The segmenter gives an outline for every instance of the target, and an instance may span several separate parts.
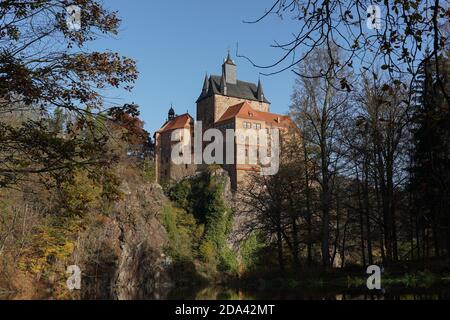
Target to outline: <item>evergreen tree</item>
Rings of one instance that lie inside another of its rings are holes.
[[[444,250],[450,255],[450,217],[448,210],[450,203],[450,116],[449,107],[441,88],[437,81],[436,64],[441,68],[441,79],[449,89],[450,66],[448,57],[441,55],[437,64],[432,58],[426,58],[423,62],[419,79],[420,83],[417,93],[416,104],[413,121],[414,144],[412,172],[412,178],[410,184],[413,193],[416,217],[418,222],[416,233],[420,236],[418,247],[418,255],[427,255],[428,236],[431,232],[435,255],[439,256]]]

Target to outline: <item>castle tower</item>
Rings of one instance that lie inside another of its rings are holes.
[[[228,129],[241,130],[254,129],[266,134],[273,128],[279,128],[285,131],[293,125],[289,117],[269,112],[270,102],[266,99],[261,81],[254,83],[237,80],[237,66],[229,54],[223,62],[220,75],[205,75],[200,95],[197,101],[197,121],[201,121],[203,130],[212,128],[220,130],[224,135]],[[177,115],[171,106],[168,115],[168,121],[155,133],[156,149],[156,165],[157,181],[161,183],[182,178],[206,169],[207,163],[195,164],[193,154],[191,152],[192,161],[188,164],[176,164],[170,159],[175,146],[180,143],[185,147],[183,150],[192,150],[192,142],[197,139],[192,117],[187,113],[183,115]],[[237,153],[227,151],[228,145],[225,140],[223,153],[235,158],[234,160],[216,159],[229,174],[232,188],[237,190],[240,185],[244,184],[249,173],[258,171],[258,165],[248,163],[250,152],[253,156],[257,146],[261,147],[258,141],[239,142],[233,138],[234,151],[239,149],[239,154],[244,157],[246,161],[236,161]],[[176,130],[182,133],[183,138],[172,140],[172,134]],[[209,143],[203,140],[203,151]]]
[[[169,110],[168,115],[168,121],[170,121],[174,119],[175,117],[175,112],[172,106],[171,107]]]
[[[177,116],[172,105],[168,112],[168,119],[160,129],[156,131],[154,136],[155,142],[155,161],[156,179],[157,183],[163,184],[171,181],[180,179],[188,175],[193,175],[196,171],[196,167],[192,161],[186,164],[177,164],[173,163],[171,158],[173,149],[177,144],[190,145],[194,134],[194,119],[187,113]],[[178,131],[178,139],[173,140],[172,134],[174,131]]]
[[[222,73],[224,80],[225,78],[226,83],[229,83],[235,85],[237,84],[237,67],[233,60],[231,59],[230,54],[229,52],[227,58],[224,62],[222,66]]]
[[[258,86],[254,83],[242,81],[237,79],[237,66],[228,52],[227,57],[222,64],[221,75],[213,75],[205,77],[201,93],[197,101],[197,121],[202,121],[203,129],[213,128],[216,122],[220,119],[229,107],[244,102],[249,102],[253,109],[265,112],[269,112],[270,103],[265,97],[263,91],[261,82],[259,81]]]

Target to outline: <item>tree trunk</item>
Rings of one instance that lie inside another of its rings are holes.
[[[371,222],[370,218],[371,214],[370,206],[369,193],[369,181],[368,183],[369,175],[369,170],[368,168],[367,157],[364,162],[364,201],[366,217],[367,240],[368,260],[369,265],[373,265],[372,239],[371,238]]]
[[[345,266],[345,246],[346,242],[347,230],[349,219],[349,213],[347,208],[347,216],[346,221],[344,227],[342,241],[341,258],[341,268],[344,268]]]
[[[292,233],[293,241],[292,239],[293,245],[293,260],[294,266],[296,269],[300,266],[299,253],[299,244],[298,229],[297,220],[295,216],[292,216]]]
[[[329,229],[330,220],[329,213],[329,192],[328,187],[324,187],[322,198],[322,250],[323,266],[327,268],[330,264],[329,241],[330,230]]]
[[[360,185],[358,166],[356,166],[356,178],[357,188],[358,206],[359,216],[360,236],[360,244],[361,252],[362,266],[366,266],[365,246],[364,241],[364,226],[363,211],[361,198]]]
[[[311,226],[312,220],[310,190],[310,185],[308,161],[309,156],[305,142],[303,142],[304,161],[305,171],[304,169],[305,175],[305,179],[306,207],[307,213],[306,211],[307,233],[307,260],[308,266],[312,266],[312,224]]]
[[[383,219],[381,206],[380,199],[380,195],[378,177],[377,173],[375,173],[375,183],[376,201],[377,215],[379,222],[379,235],[380,233],[379,239],[381,255],[383,263],[385,263],[386,259],[385,250],[385,244],[383,239],[384,237],[384,232]]]
[[[330,183],[328,167],[328,159],[326,155],[327,151],[326,142],[322,142],[322,164],[321,168],[322,172],[322,193],[321,197],[322,217],[322,250],[323,266],[327,268],[330,264],[329,239],[330,237],[330,204],[331,200],[330,193]]]
[[[285,269],[284,259],[283,252],[283,247],[282,236],[281,225],[278,225],[277,232],[277,242],[278,258],[280,270],[282,273]]]

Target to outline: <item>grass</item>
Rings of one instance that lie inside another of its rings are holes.
[[[450,282],[450,276],[446,275],[444,276],[436,274],[426,271],[420,271],[414,274],[392,275],[388,274],[382,277],[381,282],[383,286],[389,287],[391,286],[411,288],[428,288],[437,285],[441,284],[444,282]],[[365,286],[366,282],[366,278],[358,277],[348,277],[347,279],[348,287],[358,287]]]
[[[339,290],[346,289],[355,289],[366,288],[367,276],[357,275],[350,275],[343,273],[319,273],[313,274],[291,275],[284,277],[267,278],[263,276],[253,277],[248,279],[244,279],[236,284],[237,286],[267,289],[287,290],[298,289],[335,289]],[[381,282],[383,288],[389,287],[406,288],[428,288],[444,284],[450,284],[450,275],[447,274],[443,275],[426,271],[419,271],[414,273],[398,274],[391,274],[387,273],[382,275]]]

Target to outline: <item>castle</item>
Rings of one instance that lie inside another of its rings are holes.
[[[270,130],[276,128],[285,131],[294,125],[289,117],[282,115],[270,113],[270,103],[265,96],[260,80],[258,84],[241,81],[237,79],[237,67],[229,54],[222,66],[222,72],[220,76],[215,75],[205,76],[202,90],[196,102],[197,106],[197,112],[196,120],[202,123],[203,132],[212,128],[217,129],[223,132],[228,129],[247,129],[262,130],[270,135]],[[168,119],[164,124],[155,134],[155,146],[156,178],[158,183],[165,183],[171,180],[178,180],[184,177],[193,175],[197,172],[205,169],[205,165],[197,164],[193,161],[188,164],[176,164],[170,159],[175,144],[185,144],[189,148],[193,148],[190,143],[195,140],[194,131],[194,118],[188,114],[176,115],[172,106],[168,113]],[[222,166],[230,176],[232,188],[236,190],[243,181],[248,173],[259,169],[255,165],[234,163],[236,164],[223,164]],[[249,142],[245,142],[246,145],[239,145],[245,153],[244,157],[249,158]],[[178,141],[173,141],[171,136],[174,129],[182,132]],[[236,144],[243,143],[236,140],[232,143],[236,146],[234,150],[238,150]],[[183,139],[183,137],[190,137],[190,139]],[[208,144],[203,144],[204,149]]]

